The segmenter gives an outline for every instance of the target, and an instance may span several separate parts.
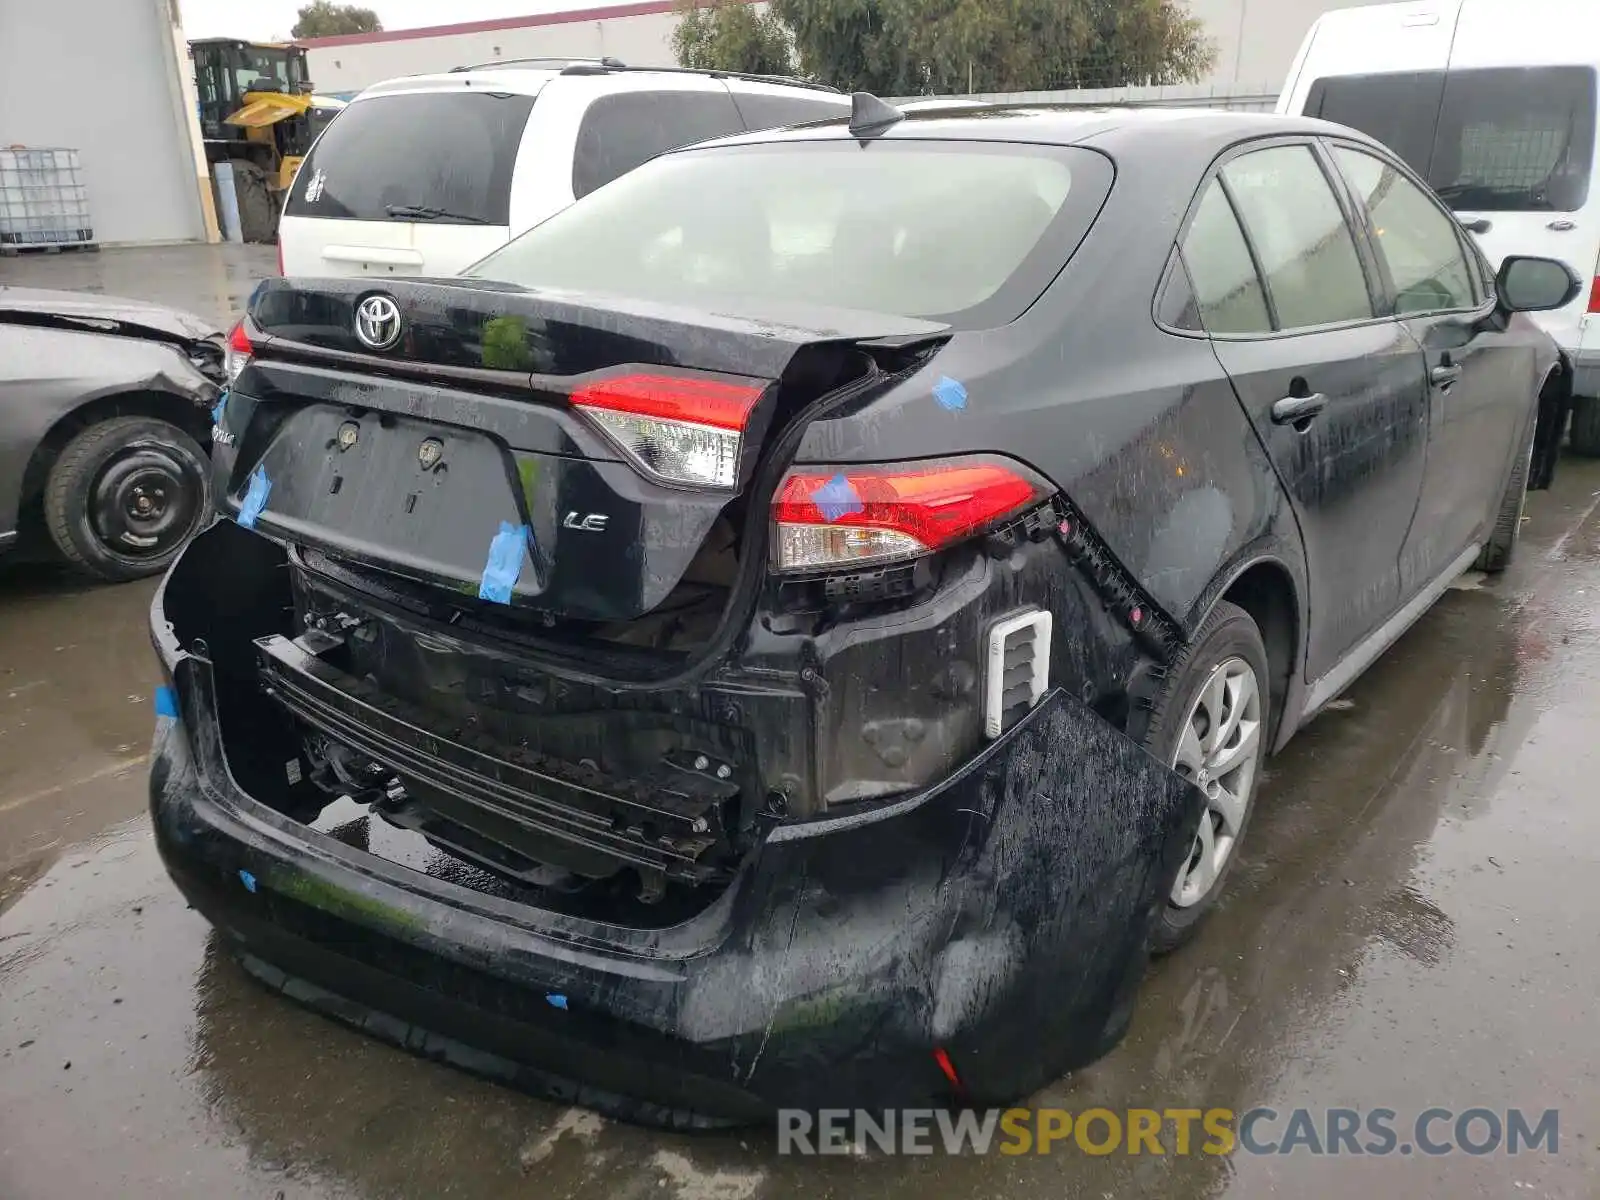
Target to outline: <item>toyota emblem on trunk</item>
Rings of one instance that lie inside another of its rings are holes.
[[[386,295],[374,294],[363,299],[357,306],[355,320],[355,331],[360,343],[374,350],[385,350],[393,346],[400,338],[402,331],[402,322],[399,309],[395,300]]]

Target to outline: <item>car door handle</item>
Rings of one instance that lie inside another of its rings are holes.
[[[1276,424],[1298,424],[1318,416],[1327,406],[1327,397],[1320,392],[1305,396],[1292,396],[1281,399],[1273,404],[1271,410],[1271,419]]]
[[[1433,367],[1430,373],[1430,378],[1433,385],[1446,390],[1462,376],[1462,368],[1458,365],[1443,364]]]

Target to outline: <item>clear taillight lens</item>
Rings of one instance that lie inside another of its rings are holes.
[[[242,320],[231,329],[223,358],[227,383],[231,386],[248,363],[253,353],[253,347]]]
[[[941,549],[1016,516],[1044,500],[1052,489],[1020,464],[985,456],[888,465],[795,468],[782,481],[773,503],[773,567],[780,572],[820,571],[902,561]]]
[[[767,384],[759,382],[739,383],[673,375],[629,374],[586,385],[574,391],[570,401],[647,476],[673,485],[730,489],[737,487],[746,425]]]

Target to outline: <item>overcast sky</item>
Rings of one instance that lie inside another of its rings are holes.
[[[591,7],[605,7],[625,0],[454,0],[449,4],[436,0],[359,0],[362,6],[374,9],[387,30],[518,16]],[[179,0],[187,38],[227,36],[261,40],[289,37],[298,9],[307,0],[251,0],[250,4],[235,0]]]

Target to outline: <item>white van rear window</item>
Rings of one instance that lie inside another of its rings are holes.
[[[1587,202],[1596,136],[1596,75],[1590,67],[1497,68],[1332,77],[1317,80],[1310,89],[1304,113],[1357,128],[1384,143],[1408,161],[1453,209],[1468,211],[1577,211]]]
[[[298,173],[284,212],[286,216],[375,221],[425,222],[444,225],[508,225],[512,174],[534,98],[529,95],[482,92],[426,92],[374,96],[354,101],[333,120]]]

